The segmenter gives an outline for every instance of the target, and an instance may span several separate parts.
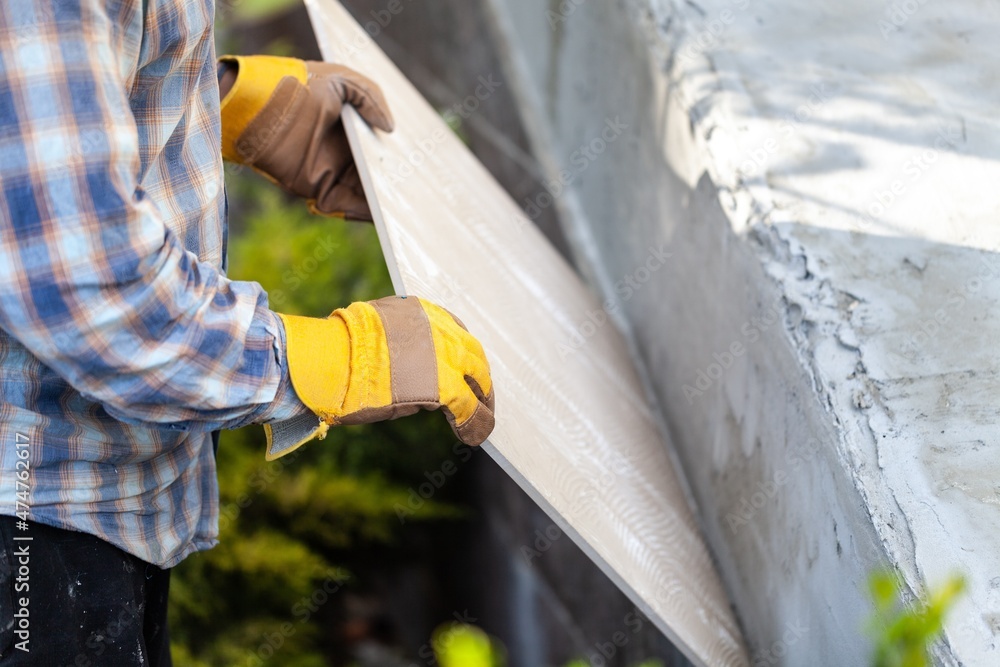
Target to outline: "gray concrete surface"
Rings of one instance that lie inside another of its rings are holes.
[[[652,392],[665,414],[713,549],[759,665],[862,665],[868,660],[866,577],[873,568],[890,565],[900,568],[914,596],[956,571],[968,576],[969,591],[947,623],[945,640],[934,650],[939,665],[1000,665],[1000,495],[997,448],[1000,257],[999,142],[992,117],[1000,99],[996,4],[984,2],[830,2],[617,0],[488,0],[511,84],[533,150],[545,170],[552,194],[537,203],[558,212],[578,266],[598,290],[617,301]],[[673,254],[663,269],[636,273],[654,248]]]

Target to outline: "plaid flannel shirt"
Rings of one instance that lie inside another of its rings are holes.
[[[260,285],[225,278],[226,227],[219,104],[213,34],[214,0],[20,0],[0,3],[0,514],[18,514],[18,462],[27,469],[31,520],[93,534],[149,562],[168,568],[192,552],[216,544],[218,497],[212,431],[302,414],[306,409],[291,390],[284,361],[283,331]]]

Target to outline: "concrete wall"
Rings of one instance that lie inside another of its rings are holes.
[[[898,10],[861,2],[708,1],[489,0],[529,139],[547,173],[558,212],[578,266],[598,290],[618,301],[640,365],[667,420],[719,565],[752,646],[755,664],[854,665],[868,662],[866,579],[872,568],[892,564],[917,595],[952,571],[965,571],[971,592],[948,621],[946,641],[934,649],[939,664],[997,664],[999,594],[996,495],[977,480],[997,472],[994,398],[1000,389],[997,356],[986,352],[998,338],[996,311],[1000,289],[995,221],[1000,203],[985,175],[996,177],[1000,148],[989,128],[998,72],[986,54],[998,18],[996,8],[973,1]],[[655,272],[642,268],[653,251],[673,253],[669,263]]]
[[[722,572],[739,611],[754,657],[762,664],[815,665],[816,656],[828,656],[830,665],[864,664],[869,646],[860,632],[866,610],[861,586],[868,566],[878,559],[878,541],[851,481],[837,463],[831,444],[836,438],[821,406],[810,400],[812,379],[800,369],[788,332],[799,324],[761,266],[761,256],[776,252],[765,242],[736,234],[720,204],[717,188],[706,174],[686,182],[672,169],[670,150],[683,147],[668,131],[692,132],[687,110],[671,100],[671,88],[661,71],[668,63],[621,4],[590,2],[577,6],[551,27],[529,3],[510,0],[497,9],[518,25],[511,30],[524,55],[520,62],[529,78],[523,107],[540,111],[530,122],[556,163],[576,174],[562,203],[577,229],[574,246],[595,283],[620,299],[644,368],[668,420]],[[653,247],[672,253],[670,262],[643,282],[623,283],[645,260]],[[699,396],[685,397],[683,385],[695,386],[699,372],[712,373]],[[598,154],[608,121],[626,128]],[[732,357],[732,344],[741,345],[745,353]],[[724,365],[718,378],[713,363]]]

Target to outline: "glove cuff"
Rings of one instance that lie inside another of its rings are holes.
[[[300,400],[324,422],[335,423],[336,419],[343,411],[343,406],[351,379],[352,353],[351,336],[346,323],[338,314],[339,310],[326,319],[278,314],[284,324],[286,335],[286,360],[292,385]]]
[[[333,312],[329,318],[321,319],[280,314],[286,333],[286,357],[291,382],[300,400],[314,413],[266,426],[268,438],[268,460],[287,454],[315,437],[322,438],[330,425],[371,423],[406,416],[423,409],[443,409],[455,433],[465,444],[478,445],[486,439],[495,424],[492,378],[480,343],[445,309],[416,297],[389,297],[369,302],[359,302]]]
[[[314,414],[264,425],[267,441],[266,460],[273,460],[289,453],[315,438],[324,439],[330,425],[339,424],[344,414],[358,412],[362,407],[388,405],[392,402],[388,349],[384,330],[378,311],[368,303],[361,302],[335,311],[324,319],[277,313],[284,325],[286,337],[286,360],[292,385],[298,397]]]
[[[308,77],[307,66],[304,61],[292,58],[269,56],[226,56],[219,57],[219,63],[235,63],[238,69],[236,80],[220,104],[222,129],[222,154],[225,159],[235,162],[242,162],[235,145],[247,127],[269,102],[280,81],[289,76],[305,86]]]

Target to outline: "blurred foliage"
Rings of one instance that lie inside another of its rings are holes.
[[[247,39],[247,28],[253,33],[261,27],[279,23],[281,18],[302,6],[304,0],[218,0],[216,5],[215,22],[216,44],[218,54],[263,54],[293,57],[302,57],[306,54],[300,52],[300,47],[279,31],[270,31],[264,42],[260,44],[260,35]]]
[[[261,178],[236,169],[231,169],[227,179],[230,196],[251,204],[238,221],[234,221],[234,234],[230,242],[230,277],[237,280],[257,280],[268,290],[272,308],[286,313],[325,317],[336,307],[358,300],[375,298],[392,293],[392,287],[373,226],[311,215],[303,204],[287,201],[284,193]]]
[[[433,652],[439,667],[506,667],[507,663],[506,649],[498,639],[490,636],[476,626],[462,623],[446,623],[438,627],[433,634],[432,641]],[[638,663],[633,667],[663,667],[663,662],[653,659]],[[592,663],[584,659],[574,659],[564,667],[590,667]]]
[[[505,652],[502,644],[475,626],[459,623],[448,623],[440,626],[433,632],[432,645],[435,657],[440,667],[502,667],[506,666]]]
[[[942,633],[944,617],[953,606],[966,587],[965,579],[959,575],[952,577],[912,608],[904,603],[901,596],[904,587],[901,577],[895,572],[880,571],[871,575],[869,582],[869,591],[874,607],[871,623],[871,632],[876,640],[872,663],[873,667],[928,667],[931,663],[929,652],[931,646]]]
[[[440,414],[426,414],[383,424],[333,429],[325,441],[312,443],[274,462],[265,462],[263,430],[256,426],[222,434],[218,455],[220,488],[220,546],[188,557],[175,569],[172,581],[170,619],[175,664],[189,666],[270,664],[294,667],[331,665],[330,647],[336,636],[335,592],[365,587],[367,555],[378,549],[382,557],[406,559],[398,540],[404,525],[397,515],[426,470],[436,470],[452,453],[453,436]],[[284,312],[322,316],[341,305],[393,293],[373,226],[311,216],[302,203],[290,201],[276,188],[251,172],[228,168],[228,194],[244,213],[230,242],[230,278],[259,281],[272,297],[272,308]],[[407,522],[461,516],[459,509],[434,498],[407,512]]]
[[[246,22],[267,20],[275,15],[287,11],[300,4],[303,0],[219,0],[217,7],[217,13],[221,16],[227,16],[231,13],[236,20]]]

